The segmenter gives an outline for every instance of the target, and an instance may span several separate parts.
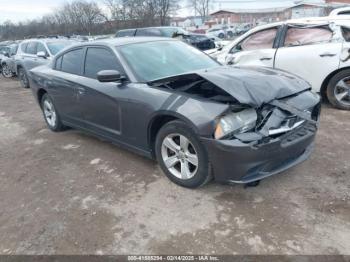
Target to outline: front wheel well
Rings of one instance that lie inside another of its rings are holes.
[[[37,98],[40,106],[41,108],[41,102],[42,98],[47,92],[46,90],[41,88],[42,89],[39,89],[37,93]]]
[[[162,115],[154,118],[151,123],[148,130],[148,138],[150,147],[152,150],[152,156],[155,157],[155,150],[154,150],[156,138],[159,131],[166,123],[176,120],[180,120],[177,117],[169,115]]]
[[[344,67],[336,70],[331,73],[326,77],[321,86],[320,93],[323,100],[328,102],[327,93],[327,88],[329,83],[333,76],[334,76],[338,73],[344,70],[346,70],[350,69],[350,67]]]

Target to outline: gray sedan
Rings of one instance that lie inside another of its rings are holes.
[[[219,182],[251,183],[285,170],[307,159],[311,152],[318,124],[320,105],[320,97],[310,91],[310,85],[303,80],[287,73],[270,69],[225,67],[198,50],[180,41],[161,38],[123,38],[78,44],[57,54],[51,64],[31,69],[29,78],[33,93],[43,112],[44,118],[49,128],[54,131],[60,131],[68,127],[80,129],[105,139],[147,157],[156,159],[169,179],[184,187],[194,188],[204,185],[213,178]]]

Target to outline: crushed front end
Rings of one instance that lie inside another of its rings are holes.
[[[245,113],[239,112],[231,112],[227,114],[238,115],[237,120],[246,122],[245,128],[237,129],[236,132],[224,133],[225,125],[231,125],[224,121],[223,127],[218,126],[213,138],[202,138],[203,143],[205,144],[214,173],[215,179],[220,182],[248,183],[259,180],[286,170],[302,162],[308,158],[312,150],[318,125],[321,106],[319,96],[309,91],[305,91],[286,98],[274,100],[255,109],[246,109]],[[254,125],[243,118],[249,118],[253,120]],[[255,114],[250,110],[256,110]]]

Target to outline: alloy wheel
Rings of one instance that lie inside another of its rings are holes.
[[[166,167],[172,175],[180,179],[185,180],[190,179],[194,177],[198,169],[198,156],[196,151],[194,147],[189,139],[183,135],[179,134],[170,134],[165,137],[162,143],[161,151],[162,159]]]
[[[4,77],[8,78],[12,77],[12,71],[11,71],[9,66],[8,65],[4,65],[2,68],[2,73]]]
[[[347,78],[344,78],[337,83],[334,89],[334,95],[338,102],[347,106],[349,106],[350,104],[350,77],[345,77]]]
[[[51,127],[55,127],[56,126],[57,118],[56,112],[54,107],[51,101],[50,101],[46,99],[43,104],[43,109],[45,118],[47,122]]]

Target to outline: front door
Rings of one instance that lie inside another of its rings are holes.
[[[272,27],[272,28],[264,29],[260,31],[253,33],[247,37],[231,49],[229,53],[225,59],[225,64],[230,64],[240,66],[257,66],[274,67],[274,59],[276,51],[275,45],[275,41],[279,27]]]
[[[88,128],[100,134],[118,139],[121,133],[121,111],[118,93],[122,92],[123,88],[125,87],[123,83],[102,83],[97,80],[97,73],[103,70],[117,70],[122,73],[123,71],[115,55],[112,50],[102,47],[88,47],[86,51],[86,56],[84,65],[84,80],[80,87],[77,88],[78,96],[78,104],[82,111],[83,119]]]

